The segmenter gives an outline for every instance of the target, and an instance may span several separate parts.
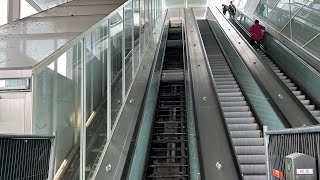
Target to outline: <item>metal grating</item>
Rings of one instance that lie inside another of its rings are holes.
[[[185,85],[183,80],[177,80],[174,78],[169,78],[176,80],[167,81],[163,81],[160,83],[157,106],[152,138],[151,147],[149,153],[149,158],[146,173],[146,179],[171,180],[179,179],[181,180],[188,179],[188,141],[186,112],[185,93]],[[174,46],[167,47],[163,64],[163,70],[174,70],[183,71],[184,67],[183,62],[183,47],[181,43]],[[170,28],[169,31],[168,40],[172,39],[183,38],[178,33],[182,34],[181,29]],[[168,73],[170,74],[166,76],[174,77],[176,75]]]
[[[285,166],[285,156],[297,152],[309,155],[314,157],[318,159],[320,152],[320,132],[300,132],[302,133],[280,134],[275,134],[267,135],[269,140],[268,147],[268,158],[269,170],[269,174],[272,174],[272,169],[277,170],[283,172],[283,179],[286,179]],[[272,180],[279,179],[275,177],[271,177]],[[318,168],[320,167],[320,163],[318,160]],[[317,175],[320,177],[320,174]]]
[[[0,179],[3,180],[19,179],[20,180],[28,179],[37,180],[41,180],[48,179],[49,174],[49,170],[50,154],[52,146],[52,138],[36,138],[14,137],[8,137],[0,137]]]

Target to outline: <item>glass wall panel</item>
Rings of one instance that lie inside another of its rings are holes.
[[[309,41],[316,35],[319,33],[318,27],[317,29],[311,24],[307,22],[302,20],[298,17],[296,17],[291,21],[292,33],[292,40],[302,46]]]
[[[140,36],[140,0],[134,0],[134,73],[136,73],[138,69],[138,66],[140,62],[141,53],[140,48],[140,44],[143,43],[143,39]]]
[[[288,38],[291,39],[292,37],[291,36],[291,32],[290,23],[289,23],[283,28],[284,29],[280,32]]]
[[[144,13],[145,17],[145,48],[148,48],[146,47],[149,39],[150,31],[150,16],[149,11],[150,13],[149,8],[149,1],[151,0],[145,0],[145,6],[144,4],[145,10],[145,15]]]
[[[34,8],[25,0],[20,0],[21,3],[20,8],[20,18],[22,18],[32,15],[36,13],[38,13],[38,11]]]
[[[307,50],[313,54],[318,57],[320,57],[320,36],[318,35],[317,37],[304,47]]]
[[[56,134],[56,143],[55,168],[56,172],[66,170],[62,167],[66,166],[69,167],[68,174],[77,174],[77,168],[79,165],[79,156],[76,156],[79,151],[79,147],[81,120],[81,101],[82,93],[81,95],[82,67],[82,43],[79,43],[62,55],[55,61],[39,73],[34,76],[34,90],[33,95],[34,107],[33,134],[42,134],[51,135]],[[70,158],[74,158],[74,161],[66,161]]]
[[[125,93],[127,94],[129,88],[132,82],[133,74],[133,65],[134,61],[133,50],[133,29],[134,31],[133,22],[133,4],[134,3],[130,2],[124,7],[124,23],[125,43]]]
[[[263,19],[266,19],[268,15],[268,5],[267,0],[260,0],[260,1],[256,9],[255,10],[254,14],[258,16]]]
[[[87,147],[86,158],[86,176],[87,178],[97,160],[98,152],[102,151],[104,145],[107,138],[107,101],[104,101],[103,98],[106,94],[107,84],[107,60],[108,38],[108,22],[106,21],[99,27],[91,32],[86,38],[86,77],[87,75],[86,84],[87,89],[86,92],[87,94],[86,99],[87,103],[87,107],[90,111],[89,112],[87,108],[87,113],[86,126],[86,143]]]
[[[111,55],[111,60],[112,78],[111,103],[111,114],[112,128],[113,126],[120,109],[123,102],[122,97],[122,85],[123,87],[122,80],[122,55],[123,27],[123,11],[119,11],[119,12],[113,15],[110,20],[110,25]]]
[[[140,0],[140,41],[139,43],[140,47],[140,51],[141,57],[143,56],[145,47],[145,4],[144,0]],[[139,64],[141,60],[141,59],[140,57]]]
[[[274,8],[272,12],[270,12],[267,23],[275,28],[275,29],[280,30],[289,22],[290,14],[290,7],[289,0],[280,0],[279,2]]]

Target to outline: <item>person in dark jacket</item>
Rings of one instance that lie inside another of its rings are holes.
[[[261,25],[260,25],[258,20],[255,20],[255,22],[250,28],[250,30],[251,38],[250,43],[253,48],[256,41],[257,42],[258,50],[260,47],[260,41],[263,39],[262,30],[265,30],[265,27]]]
[[[232,2],[231,0],[230,2],[229,8],[228,11],[229,9],[230,18],[233,19],[234,19],[236,11],[236,7],[235,6]]]
[[[226,13],[228,10],[228,6],[224,4],[222,4],[222,11],[225,16],[226,14]]]

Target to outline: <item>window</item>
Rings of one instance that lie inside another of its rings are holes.
[[[21,0],[20,14],[20,18],[23,18],[34,14],[38,12],[35,8],[34,8],[25,0]]]
[[[0,0],[0,7],[2,7],[0,13],[0,26],[4,24],[6,24],[8,19],[7,18],[7,11],[8,3],[7,5],[8,1],[6,0]]]

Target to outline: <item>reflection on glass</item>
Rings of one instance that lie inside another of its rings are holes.
[[[79,43],[61,56],[50,65],[39,73],[35,75],[34,100],[34,110],[35,114],[33,122],[33,133],[38,134],[50,134],[48,135],[56,134],[56,141],[55,168],[56,172],[62,171],[66,170],[61,166],[78,166],[79,160],[75,153],[79,152],[79,147],[81,120],[81,72],[82,68],[81,65],[82,61],[81,52],[82,43]],[[71,178],[77,173],[76,169],[69,168],[68,173],[69,176],[63,178]],[[74,161],[67,161],[68,158],[75,158]],[[64,173],[57,173],[56,176],[57,176]]]
[[[106,21],[100,26],[91,32],[86,38],[86,78],[86,94],[87,101],[86,137],[87,152],[86,153],[86,178],[93,171],[94,165],[98,159],[98,153],[102,151],[106,141],[107,137],[107,102],[102,98],[106,96],[107,82],[107,65],[108,33],[108,22]]]
[[[125,31],[124,29],[125,37],[125,93],[127,94],[129,88],[132,82],[133,74],[132,76],[133,70],[133,65],[134,61],[133,57],[134,57],[132,49],[133,49],[133,22],[134,24],[133,15],[133,5],[130,1],[124,8],[124,17],[125,17],[124,21],[124,25]]]
[[[122,81],[122,52],[123,46],[122,48],[123,24],[123,11],[120,11],[120,12],[112,16],[110,20],[111,21],[110,30],[111,49],[112,79],[112,85],[111,98],[112,96],[111,103],[111,114],[112,128],[119,112],[121,106],[123,102],[122,97],[122,90],[123,86]]]
[[[304,48],[313,54],[317,57],[320,57],[320,35],[318,34],[317,38],[316,38],[313,40],[308,44],[304,47]]]
[[[288,23],[290,16],[290,7],[289,0],[280,0],[279,2],[274,8],[268,17],[268,19],[267,23],[274,27],[275,29],[280,30]]]
[[[268,5],[267,0],[260,0],[259,4],[258,5],[255,10],[254,14],[258,15],[260,18],[265,19],[267,18],[268,14]]]

